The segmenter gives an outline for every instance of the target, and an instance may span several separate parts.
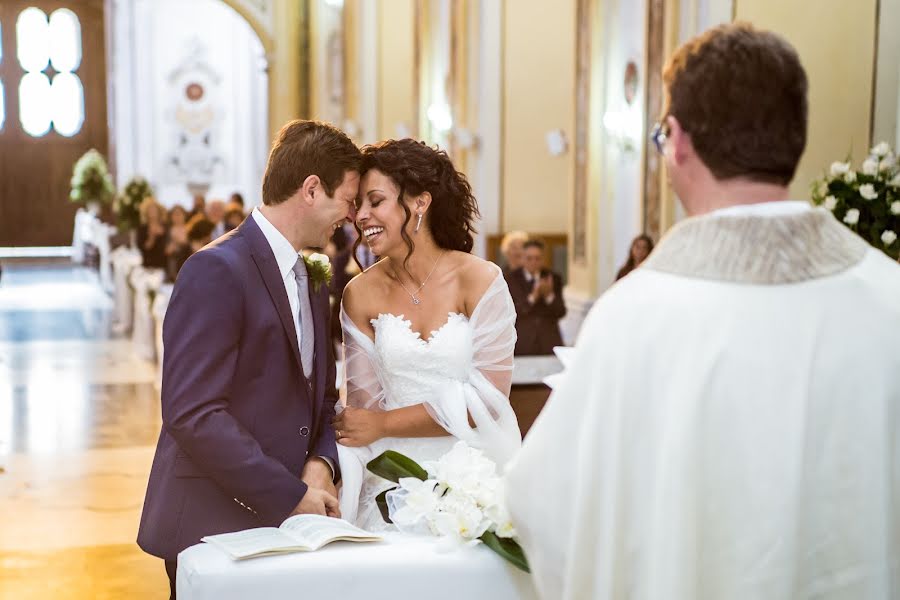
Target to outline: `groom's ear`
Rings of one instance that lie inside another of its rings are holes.
[[[320,177],[316,175],[309,175],[304,181],[300,189],[301,200],[307,205],[312,206],[315,200],[315,195],[322,192]]]

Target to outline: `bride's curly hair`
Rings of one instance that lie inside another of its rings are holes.
[[[364,147],[360,174],[376,169],[389,177],[399,188],[398,202],[406,216],[401,234],[408,250],[404,265],[404,269],[415,247],[414,242],[405,230],[413,215],[404,201],[405,195],[416,196],[428,191],[432,198],[426,221],[437,245],[443,249],[470,252],[474,244],[474,222],[480,215],[476,201],[466,177],[454,167],[446,152],[409,138],[398,140],[389,140]],[[353,256],[356,257],[356,249],[362,242],[363,237],[361,231],[355,244]]]

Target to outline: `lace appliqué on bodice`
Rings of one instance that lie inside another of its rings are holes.
[[[404,315],[382,314],[371,320],[375,333],[375,357],[382,374],[389,409],[420,404],[424,397],[433,393],[448,379],[467,381],[473,361],[472,331],[467,316],[457,313],[449,313],[447,321],[426,340],[422,339],[420,334],[412,330],[411,323]]]

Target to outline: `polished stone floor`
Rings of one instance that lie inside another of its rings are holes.
[[[0,291],[0,599],[75,598],[165,598],[169,592],[161,562],[142,553],[134,543],[149,468],[160,422],[155,366],[135,357],[129,340],[111,335],[111,299],[99,288],[94,272],[61,262],[31,262],[4,263]]]

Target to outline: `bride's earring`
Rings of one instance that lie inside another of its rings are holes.
[[[417,213],[418,218],[416,227],[415,228],[415,234],[419,231],[422,221],[423,216],[422,213]]]

